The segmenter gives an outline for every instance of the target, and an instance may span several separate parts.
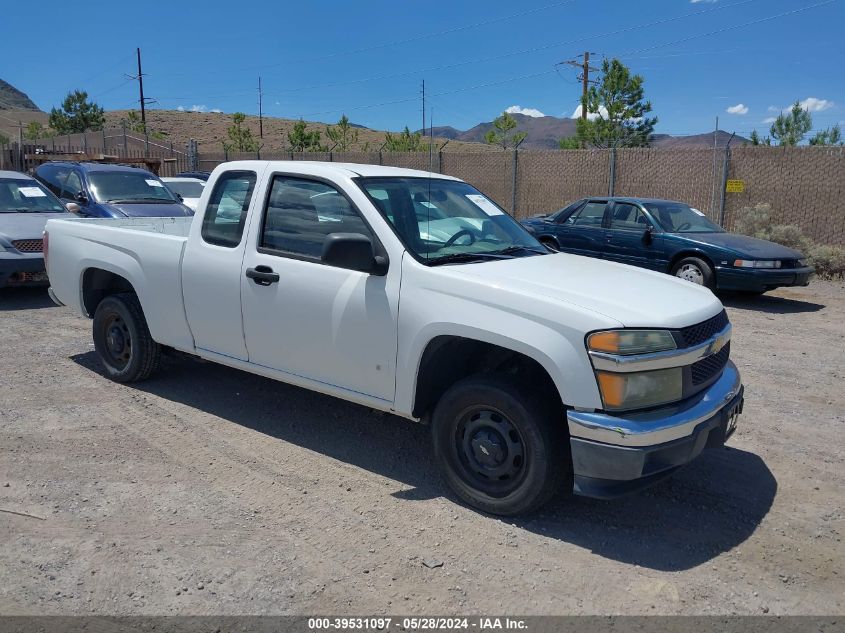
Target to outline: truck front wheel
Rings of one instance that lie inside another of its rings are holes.
[[[133,382],[146,379],[156,371],[160,365],[161,351],[160,346],[152,339],[140,304],[136,295],[132,293],[121,293],[108,296],[101,301],[97,307],[93,320],[93,337],[95,349],[104,365],[106,374],[109,378],[118,382]]]
[[[446,481],[454,492],[469,505],[489,513],[508,516],[531,512],[550,500],[553,495],[565,487],[570,457],[564,421],[544,404],[545,399],[504,377],[495,375],[478,375],[459,381],[442,396],[434,411],[431,424],[435,457]]]

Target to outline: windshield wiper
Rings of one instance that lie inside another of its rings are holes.
[[[176,200],[170,200],[159,198],[133,198],[129,199],[112,199],[105,201],[110,204],[133,203],[145,203],[149,202],[156,203],[172,203]]]
[[[550,254],[548,251],[538,249],[525,246],[513,245],[503,249],[491,252],[491,254],[506,255],[512,255],[518,253],[528,253],[540,255]]]
[[[41,209],[25,208],[8,208],[6,209],[2,209],[2,212],[13,213],[28,213],[49,212]]]
[[[507,254],[484,252],[476,253],[457,253],[426,260],[429,265],[438,265],[456,263],[470,263],[476,261],[494,260],[511,259],[512,257]]]

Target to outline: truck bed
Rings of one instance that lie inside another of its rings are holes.
[[[61,302],[87,313],[84,292],[86,277],[99,270],[118,275],[130,282],[145,307],[145,314],[151,334],[160,343],[187,350],[193,349],[193,339],[184,314],[181,270],[182,260],[193,217],[178,218],[164,217],[158,218],[98,219],[78,218],[48,221],[46,228],[49,238],[47,270],[53,292]]]

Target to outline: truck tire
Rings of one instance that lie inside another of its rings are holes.
[[[114,381],[126,383],[144,380],[153,374],[160,366],[161,348],[151,337],[142,309],[137,297],[134,293],[121,293],[108,296],[101,301],[97,307],[93,320],[93,338],[95,348],[105,368],[106,375]]]
[[[706,287],[712,290],[715,290],[715,276],[712,267],[705,261],[696,257],[685,257],[675,263],[670,272],[674,276]]]
[[[433,413],[431,427],[435,459],[448,485],[467,504],[490,514],[509,516],[531,512],[546,503],[558,492],[567,488],[567,475],[571,470],[571,458],[566,428],[561,412],[550,411],[545,399],[503,376],[492,374],[472,376],[457,382],[442,396]]]

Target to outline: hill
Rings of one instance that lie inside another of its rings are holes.
[[[24,93],[0,78],[0,110],[18,110],[40,112],[38,106]]]
[[[535,117],[514,113],[512,115],[518,124],[517,130],[527,132],[528,136],[521,146],[524,149],[558,149],[559,139],[576,135],[576,123],[574,119],[549,116]],[[652,146],[664,148],[712,148],[714,143],[713,132],[696,135],[684,136],[673,136],[665,134],[655,134]],[[450,126],[434,127],[434,135],[471,143],[485,143],[484,137],[493,127],[492,121],[480,123],[466,131],[462,131]],[[724,147],[731,134],[720,129],[717,134],[717,147]],[[749,140],[736,136],[732,142],[732,146],[738,146]]]

